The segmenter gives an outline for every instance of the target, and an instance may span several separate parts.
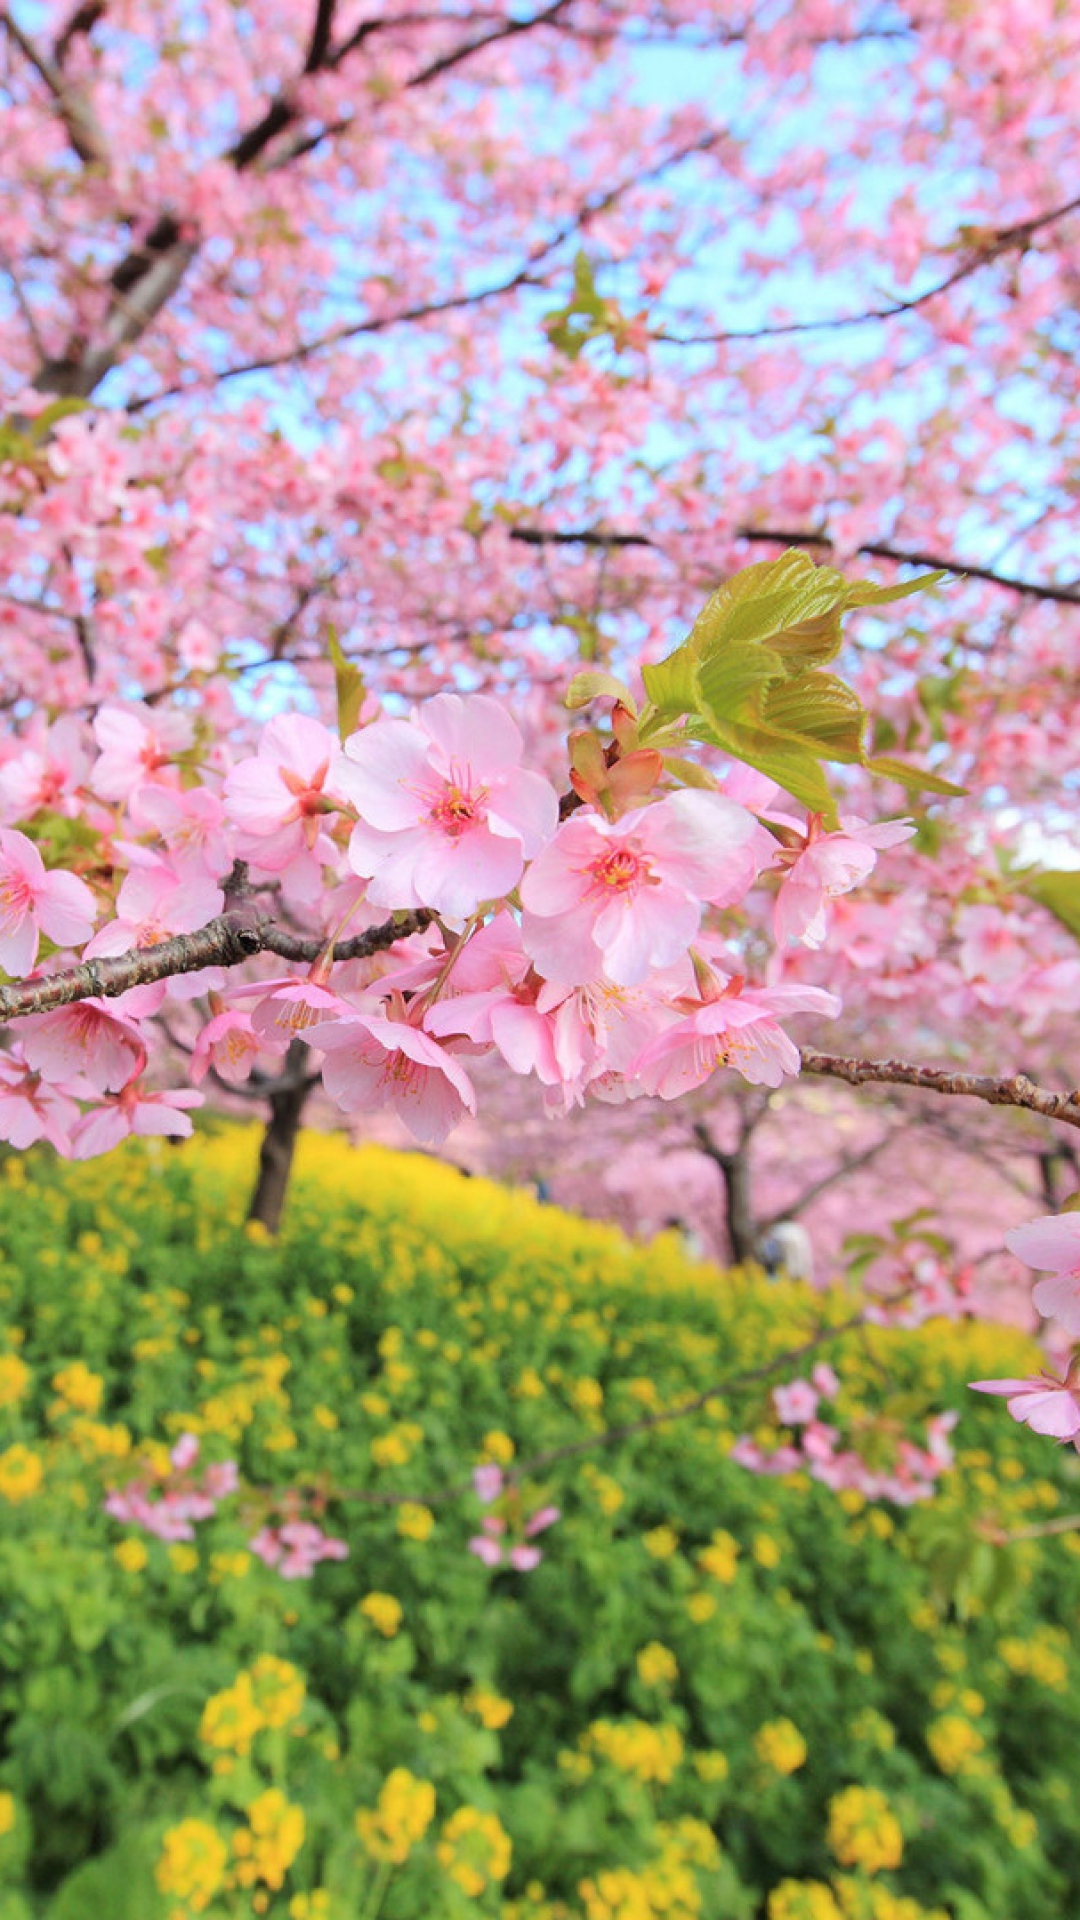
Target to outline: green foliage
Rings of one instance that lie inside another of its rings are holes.
[[[685,1263],[670,1235],[646,1248],[425,1160],[306,1137],[286,1234],[274,1244],[238,1219],[254,1156],[254,1135],[227,1129],[177,1149],[155,1141],[79,1167],[14,1156],[0,1168],[0,1702],[0,1920],[162,1919],[167,1914],[349,1920],[380,1905],[385,1920],[500,1913],[513,1920],[759,1920],[783,1880],[831,1885],[846,1920],[1042,1920],[1080,1901],[1073,1804],[1080,1698],[1070,1633],[1080,1601],[1078,1535],[1037,1530],[1079,1506],[1075,1456],[1031,1435],[964,1386],[965,1379],[1027,1370],[1032,1356],[1019,1336],[978,1326],[848,1336],[826,1349],[842,1380],[837,1417],[876,1446],[883,1413],[917,1435],[929,1408],[958,1408],[957,1463],[934,1506],[906,1511],[828,1492],[798,1476],[762,1481],[729,1458],[736,1433],[779,1439],[767,1384],[731,1389],[696,1417],[640,1428],[640,1421],[799,1343],[818,1314],[842,1318],[845,1302]],[[249,1487],[307,1489],[312,1515],[349,1542],[349,1559],[289,1584],[249,1554],[247,1541],[272,1514],[268,1492],[222,1508],[189,1545],[149,1540],[104,1514],[104,1493],[189,1431],[199,1433],[204,1461],[237,1458]],[[625,1430],[613,1443],[525,1470],[526,1507],[553,1500],[563,1511],[535,1572],[490,1571],[466,1549],[483,1513],[469,1480],[480,1460],[526,1461],[593,1438],[607,1425]],[[435,1787],[435,1821],[388,1871],[364,1848],[354,1816],[373,1808],[395,1768]],[[875,1872],[829,1847],[829,1803],[853,1785],[882,1794],[902,1834],[902,1859]],[[182,1847],[191,1824],[228,1859],[209,1907],[195,1909],[155,1880],[167,1846]],[[267,1655],[284,1662],[294,1705],[211,1741],[207,1703],[238,1702]],[[303,1816],[302,1842],[272,1881],[239,1882],[257,1816],[271,1821],[275,1792]],[[468,1891],[470,1845],[487,1861],[500,1833],[513,1843],[509,1872]],[[17,1475],[10,1452],[22,1447],[40,1463],[40,1485]],[[463,1808],[477,1824],[457,1843],[446,1829]]]
[[[1073,936],[1080,939],[1080,871],[1066,870],[1044,870],[1024,880],[1022,889],[1027,895],[1046,907]]]
[[[963,790],[932,773],[886,755],[867,756],[864,740],[868,716],[854,691],[840,677],[821,671],[840,651],[844,613],[886,605],[937,583],[943,576],[937,572],[891,587],[847,579],[832,567],[816,566],[805,553],[793,549],[774,561],[757,563],[736,573],[711,596],[684,643],[663,662],[642,670],[652,710],[642,715],[641,744],[666,733],[673,721],[686,715],[688,736],[716,745],[768,775],[835,828],[837,811],[821,763],[856,763],[915,788],[953,796]]]

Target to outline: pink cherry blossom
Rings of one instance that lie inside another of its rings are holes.
[[[503,1488],[504,1478],[502,1470],[497,1464],[488,1463],[475,1468],[471,1477],[475,1491],[483,1502],[488,1503],[498,1498]]]
[[[503,1548],[499,1541],[483,1534],[470,1537],[467,1543],[467,1549],[489,1567],[494,1568],[500,1566],[503,1560]]]
[[[1051,1270],[1051,1277],[1038,1282],[1033,1290],[1033,1301],[1040,1315],[1057,1319],[1068,1334],[1080,1336],[1080,1213],[1071,1212],[1057,1216],[1044,1216],[1005,1233],[1005,1244],[1014,1255],[1031,1267]]]
[[[0,1138],[20,1150],[46,1139],[61,1155],[71,1155],[71,1132],[80,1118],[80,1109],[75,1098],[61,1087],[50,1083],[28,1066],[20,1047],[16,1045],[0,1056]]]
[[[203,1105],[203,1095],[192,1089],[153,1091],[146,1089],[139,1080],[132,1080],[83,1116],[72,1132],[72,1158],[83,1159],[110,1151],[130,1134],[145,1136],[190,1137],[194,1127],[187,1110]]]
[[[316,1025],[305,1035],[311,1044],[327,1052],[322,1075],[328,1095],[347,1113],[388,1104],[423,1145],[438,1145],[466,1112],[475,1113],[475,1094],[469,1078],[457,1061],[427,1034],[403,1021],[386,1017],[383,1013],[355,1013],[348,1019]]]
[[[823,945],[827,934],[826,902],[849,891],[869,875],[876,863],[877,851],[907,841],[915,832],[914,824],[906,819],[869,825],[856,816],[841,816],[841,832],[825,832],[819,815],[809,817],[802,850],[779,855],[787,869],[774,909],[774,929],[778,943],[799,942],[814,949]]]
[[[703,1084],[716,1069],[730,1065],[751,1083],[779,1087],[785,1075],[798,1074],[801,1065],[798,1049],[779,1025],[776,1016],[810,1011],[830,1017],[840,1011],[838,999],[823,989],[784,984],[773,987],[750,988],[735,980],[718,997],[702,1002],[650,1040],[628,1069],[648,1093],[672,1100]]]
[[[169,709],[153,712],[146,708],[107,706],[100,710],[93,723],[94,734],[101,751],[90,774],[93,790],[105,800],[127,801],[139,786],[161,775],[175,756],[189,750],[195,733],[190,715]]]
[[[148,1054],[136,1023],[120,1016],[100,1000],[88,999],[44,1014],[26,1018],[21,1025],[23,1053],[29,1065],[45,1078],[56,1083],[79,1077],[98,1094],[118,1091],[145,1068]]]
[[[92,934],[96,910],[93,896],[86,884],[76,876],[62,871],[47,871],[35,844],[19,831],[0,828],[0,967],[14,977],[23,977],[33,969],[37,957],[40,931],[59,946],[82,946]]]
[[[790,1426],[803,1425],[813,1420],[819,1398],[818,1392],[806,1381],[796,1380],[773,1390],[772,1396],[778,1417],[783,1424]]]
[[[240,1085],[248,1080],[262,1044],[252,1025],[251,1015],[241,1007],[229,1007],[214,1015],[200,1030],[191,1057],[191,1078],[199,1086],[210,1069],[230,1085]]]
[[[325,1560],[343,1560],[348,1557],[348,1546],[343,1540],[325,1534],[315,1523],[293,1520],[276,1527],[265,1527],[249,1542],[250,1550],[286,1579],[311,1579],[316,1565]]]
[[[174,934],[195,932],[222,911],[225,897],[220,886],[206,874],[193,869],[185,878],[167,862],[155,860],[150,865],[134,867],[124,879],[117,897],[117,916],[98,931],[88,950],[88,957],[116,954],[155,945]]]
[[[578,986],[605,973],[615,984],[636,985],[654,969],[671,965],[686,952],[700,925],[703,900],[724,906],[744,898],[767,855],[764,832],[746,809],[716,793],[681,791],[612,822],[584,810],[567,820],[529,869],[521,888],[524,945],[546,980]]]
[[[408,720],[381,719],[348,738],[336,777],[361,815],[350,840],[349,859],[356,873],[369,880],[368,898],[378,906],[427,906],[460,922],[485,899],[498,899],[518,884],[525,860],[536,854],[556,830],[558,799],[548,780],[521,767],[523,741],[515,723],[500,703],[482,695],[439,694]]]
[[[226,777],[223,800],[228,818],[240,829],[237,851],[266,871],[281,872],[300,856],[316,852],[327,815],[339,804],[336,790],[328,778],[340,755],[336,739],[319,721],[301,714],[277,715],[263,730],[256,755],[238,763]]]

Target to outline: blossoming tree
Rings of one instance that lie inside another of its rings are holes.
[[[1075,413],[1073,133],[1075,66],[1067,16],[1008,4],[882,15],[851,0],[782,7],[760,22],[734,8],[671,0],[642,14],[610,0],[367,12],[345,0],[191,9],[100,0],[0,14],[10,184],[0,214],[6,417],[0,442],[4,732],[0,745],[1,1132],[12,1143],[99,1154],[131,1133],[184,1135],[208,1083],[261,1085],[296,1110],[313,1073],[346,1115],[389,1103],[431,1145],[477,1102],[468,1062],[482,1052],[537,1083],[555,1114],[588,1099],[678,1098],[724,1071],[768,1087],[799,1071],[964,1094],[1080,1125],[1080,1100],[989,1058],[962,1058],[973,1013],[1003,1013],[1023,1039],[1080,1003],[1078,884],[1041,855],[1065,827],[1076,703],[1072,488],[1064,455]],[[957,1036],[947,1064],[799,1051],[785,1023],[835,1015],[842,1003],[917,1036],[923,1006]],[[658,43],[673,63],[678,104],[664,106],[645,68]]]

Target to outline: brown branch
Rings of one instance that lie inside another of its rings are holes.
[[[610,210],[626,193],[654,179],[696,154],[710,150],[723,136],[716,130],[663,157],[658,163],[634,174],[586,200],[553,234],[532,246],[524,261],[511,275],[486,287],[422,302],[391,312],[337,325],[323,333],[278,352],[219,369],[192,382],[180,381],[127,401],[124,411],[134,415],[167,399],[282,366],[299,365],[336,346],[361,337],[381,334],[395,327],[465,310],[544,282],[536,277],[539,268],[589,221]],[[589,534],[551,535],[526,529],[511,536],[540,545],[591,539]],[[612,536],[605,544],[621,545],[653,544],[636,535]]]
[[[108,159],[108,148],[103,131],[90,105],[66,79],[60,67],[60,41],[54,58],[43,51],[14,19],[9,9],[5,8],[0,14],[0,24],[41,79],[56,104],[58,114],[72,149],[86,166],[104,166]]]
[[[803,1072],[835,1078],[854,1086],[871,1083],[906,1085],[946,1095],[976,1098],[992,1105],[1013,1107],[1032,1111],[1044,1117],[1080,1128],[1080,1089],[1063,1093],[1040,1087],[1022,1074],[1002,1078],[962,1073],[947,1069],[922,1066],[895,1059],[882,1061],[830,1055],[806,1048],[800,1053]]]
[[[693,335],[654,334],[652,338],[666,345],[689,346],[707,345],[740,340],[755,340],[850,328],[883,321],[921,309],[1005,254],[1018,250],[1023,252],[1040,230],[1080,209],[1079,196],[1053,209],[1002,229],[992,230],[983,243],[943,280],[920,294],[856,314],[764,325],[756,328],[723,330]]]
[[[897,564],[925,567],[983,581],[1021,595],[1060,604],[1080,605],[1080,586],[1060,586],[1010,575],[948,556],[900,547],[884,542],[865,542],[854,550],[859,556],[884,559]],[[514,526],[508,531],[511,541],[534,547],[577,544],[598,548],[643,548],[661,552],[665,543],[659,538],[635,531],[607,531],[601,528],[548,529],[531,526]],[[733,531],[736,538],[750,543],[833,551],[834,543],[827,533],[799,529],[793,530],[740,526]],[[670,539],[682,539],[688,536],[688,530],[672,529]]]
[[[88,37],[106,11],[107,0],[83,0],[83,4],[77,6],[58,35],[53,46],[53,57],[58,67],[62,65],[74,41],[80,37]]]
[[[54,974],[0,986],[0,1022],[47,1011],[93,997],[115,997],[134,987],[210,967],[232,967],[268,951],[295,963],[314,962],[326,946],[322,940],[299,938],[276,925],[255,907],[231,909],[193,933],[176,935],[149,947],[85,962]],[[403,913],[335,947],[335,958],[341,960],[369,957],[429,925],[434,915],[424,909]]]

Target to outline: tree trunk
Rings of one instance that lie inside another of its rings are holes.
[[[725,1199],[725,1227],[730,1259],[735,1264],[743,1264],[757,1258],[757,1234],[752,1205],[749,1141],[743,1141],[735,1151],[717,1156],[723,1182]]]
[[[270,1117],[260,1149],[258,1174],[247,1215],[248,1220],[261,1222],[271,1235],[276,1235],[279,1229],[304,1108],[312,1085],[304,1069],[308,1050],[303,1041],[295,1040],[290,1045],[281,1079],[269,1092]]]
[[[704,1121],[694,1125],[694,1136],[700,1149],[718,1167],[723,1184],[725,1204],[724,1230],[728,1257],[732,1264],[742,1264],[758,1258],[758,1235],[752,1203],[751,1150],[755,1120],[744,1116],[737,1145],[733,1151],[726,1151],[718,1146]]]

